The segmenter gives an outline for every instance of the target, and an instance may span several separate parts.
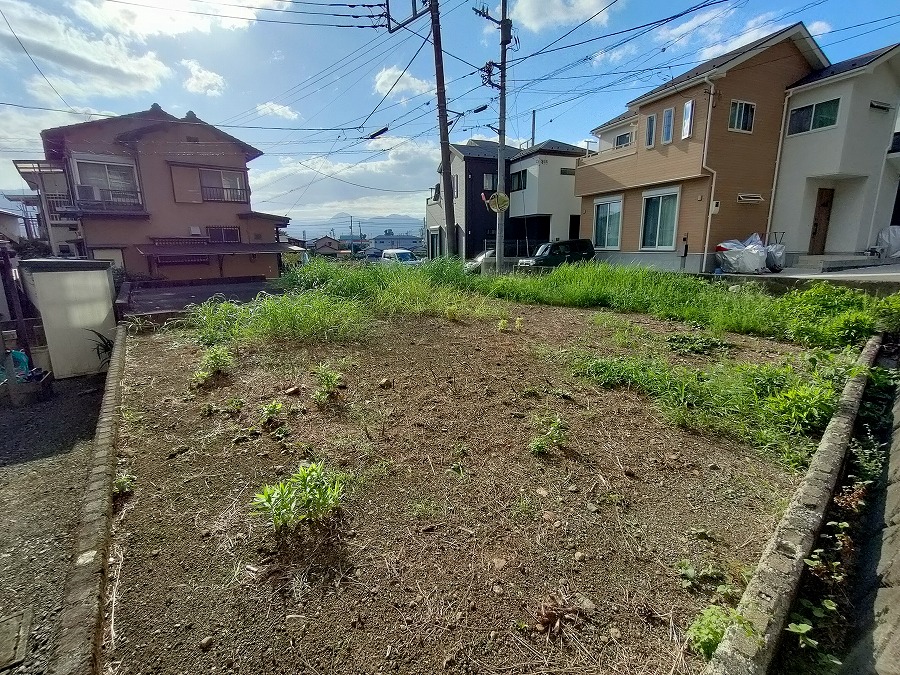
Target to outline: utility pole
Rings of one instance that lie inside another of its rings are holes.
[[[441,187],[443,194],[446,241],[446,252],[448,256],[455,256],[458,252],[458,237],[455,217],[454,200],[451,169],[451,159],[442,45],[438,0],[427,0],[428,10],[417,6],[417,0],[407,0],[411,6],[411,14],[399,22],[391,12],[391,0],[385,0],[388,32],[393,33],[400,30],[426,13],[430,13],[435,65],[435,77],[441,157]]]
[[[535,146],[536,126],[536,110],[533,110],[532,113],[531,136],[531,147]]]
[[[473,8],[476,14],[493,22],[499,26],[501,55],[499,67],[499,86],[491,81],[491,75],[495,64],[489,62],[485,67],[486,83],[499,89],[499,118],[497,130],[498,134],[498,162],[497,195],[505,194],[505,172],[506,168],[505,145],[506,113],[506,90],[507,48],[512,39],[512,22],[508,17],[508,0],[501,0],[501,16],[500,20],[491,17],[486,8],[479,9]],[[505,234],[504,230],[505,222],[505,212],[509,203],[507,198],[505,208],[498,208],[495,247],[496,273],[500,275],[503,265]],[[497,200],[498,206],[501,200]]]

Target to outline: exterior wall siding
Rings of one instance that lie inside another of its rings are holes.
[[[791,40],[784,40],[729,70],[724,78],[714,80],[717,92],[711,120],[707,165],[717,172],[714,200],[720,201],[720,210],[712,219],[709,245],[711,251],[719,242],[731,239],[744,239],[755,232],[762,235],[766,233],[783,112],[786,88],[811,72],[810,64]],[[754,103],[756,107],[752,133],[729,131],[728,126],[732,99]],[[765,201],[757,204],[738,204],[737,199],[739,193],[761,194]]]

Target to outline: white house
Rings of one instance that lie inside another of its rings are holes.
[[[510,159],[510,177],[507,189],[510,198],[509,221],[510,234],[518,232],[518,238],[536,238],[537,243],[578,237],[581,201],[574,192],[576,159],[585,155],[585,149],[551,139],[525,149]]]
[[[860,254],[874,245],[879,231],[891,223],[900,177],[900,153],[891,151],[900,100],[900,45],[892,45],[830,66],[809,75],[788,88],[774,195],[771,207],[770,240],[784,242],[788,254],[812,255],[835,254]]]

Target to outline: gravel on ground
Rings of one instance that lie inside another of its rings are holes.
[[[0,407],[0,616],[13,615],[30,608],[34,613],[25,661],[9,672],[13,675],[45,673],[62,599],[62,593],[78,521],[78,502],[84,486],[90,449],[103,393],[103,376],[92,376],[54,382],[54,395],[51,400],[26,407]]]

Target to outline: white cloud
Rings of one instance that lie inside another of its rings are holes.
[[[355,160],[338,160],[333,156],[329,158],[284,159],[279,167],[264,171],[251,170],[250,182],[254,190],[254,203],[258,208],[283,213],[287,208],[292,218],[308,221],[327,218],[340,210],[366,216],[404,214],[422,217],[429,188],[437,182],[437,167],[440,161],[438,143],[393,136],[383,136],[365,143],[362,154],[381,150],[385,152],[355,166]],[[323,176],[318,172],[333,175],[342,180],[386,190],[425,190],[417,193],[392,193],[356,187]]]
[[[694,15],[689,19],[675,25],[662,26],[654,33],[654,37],[657,42],[667,44],[681,42],[685,44],[690,41],[689,37],[693,34],[703,42],[708,43],[712,40],[721,40],[721,28],[725,21],[733,14],[734,10],[730,9],[724,10],[717,8]]]
[[[807,27],[811,35],[815,37],[823,35],[832,31],[832,26],[828,23],[824,21],[814,21]]]
[[[256,113],[260,116],[275,116],[284,118],[290,120],[294,120],[300,117],[299,113],[288,106],[269,101],[264,103],[256,105]]]
[[[605,63],[612,64],[616,64],[621,62],[627,58],[634,55],[638,52],[638,46],[632,43],[629,43],[617,48],[610,50],[602,50],[596,53],[592,59],[593,66],[598,66]]]
[[[215,27],[234,30],[246,28],[252,24],[258,13],[257,9],[270,8],[281,9],[290,5],[284,0],[255,0],[252,7],[222,6],[212,0],[201,2],[191,2],[189,7],[181,0],[129,0],[129,5],[111,3],[104,0],[75,0],[71,4],[73,11],[81,18],[100,29],[130,36],[141,40],[154,35],[177,35],[196,31],[208,33]],[[196,12],[205,12],[210,15],[193,14],[182,11],[165,11],[170,9],[190,10]]]
[[[7,0],[3,7],[18,36],[53,84],[67,100],[86,100],[96,95],[113,96],[128,96],[155,91],[164,79],[172,75],[170,70],[151,50],[139,54],[126,39],[109,34],[98,36],[87,33],[74,25],[67,19],[52,15],[18,0]],[[42,102],[61,103],[40,76],[30,77],[35,70],[6,26],[3,22],[0,26],[0,53],[9,64],[20,64],[23,78],[28,74],[30,78],[26,85],[28,91]]]
[[[520,26],[534,32],[538,32],[546,28],[550,28],[577,23],[588,19],[608,5],[608,0],[517,0],[510,13],[515,25]],[[609,9],[601,13],[591,20],[594,24],[602,26],[607,24],[609,17]]]
[[[749,19],[738,34],[725,40],[702,49],[699,53],[699,58],[703,60],[710,59],[733,50],[785,28],[789,24],[776,24],[772,22],[775,13],[771,12]]]
[[[204,94],[208,96],[221,96],[226,85],[224,78],[218,74],[201,66],[196,60],[189,59],[185,59],[180,62],[189,72],[188,76],[183,83],[183,87],[191,93]]]
[[[414,77],[408,73],[403,73],[397,66],[392,66],[387,68],[382,68],[376,75],[374,81],[374,89],[378,94],[385,95],[389,90],[393,96],[407,93],[416,95],[430,92],[434,88],[433,84],[425,80]],[[391,89],[395,82],[397,82],[396,86]]]

